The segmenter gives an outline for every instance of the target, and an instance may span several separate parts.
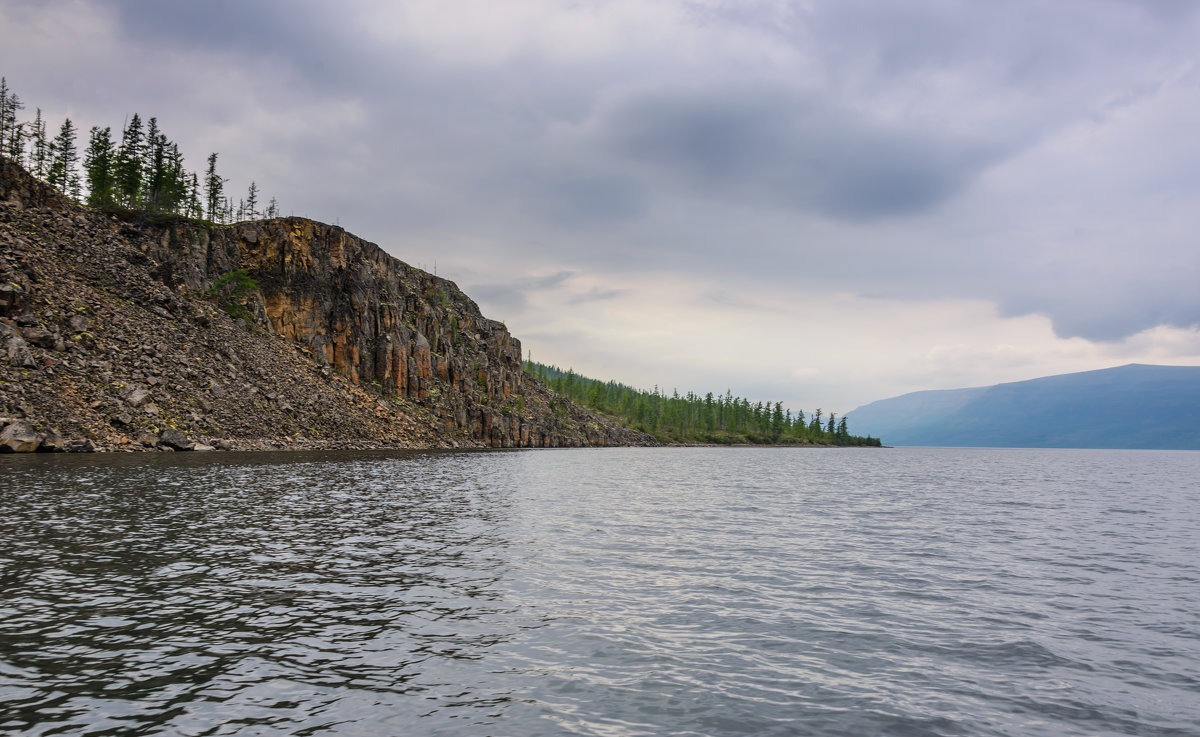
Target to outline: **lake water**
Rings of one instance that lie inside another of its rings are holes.
[[[0,733],[39,735],[1051,735],[1200,735],[1200,452],[937,449],[768,449],[677,448],[445,453],[314,453],[0,457]]]

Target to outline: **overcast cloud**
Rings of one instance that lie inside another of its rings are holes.
[[[840,411],[908,390],[994,383],[1131,362],[1200,363],[1200,149],[1195,132],[1200,124],[1200,13],[1190,1],[1111,0],[988,3],[723,0],[308,2],[203,3],[109,0],[9,0],[0,6],[0,72],[33,112],[119,129],[130,112],[156,116],[196,169],[215,150],[233,189],[254,181],[287,212],[338,223],[403,259],[457,281],[491,316],[505,320],[537,358],[639,386],[721,391]]]

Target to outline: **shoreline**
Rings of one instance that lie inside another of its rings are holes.
[[[268,438],[247,439],[200,437],[192,439],[179,435],[171,435],[169,431],[155,442],[131,440],[127,443],[98,445],[89,440],[72,440],[50,439],[50,446],[13,451],[6,446],[0,449],[0,455],[61,455],[120,454],[184,452],[193,453],[317,452],[326,451],[482,451],[505,450],[549,450],[579,448],[621,448],[644,447],[667,448],[724,448],[827,449],[857,447],[807,443],[663,443],[631,445],[493,446],[477,443],[450,440],[438,443],[382,443],[376,440]],[[865,447],[891,447],[887,446],[860,446]]]

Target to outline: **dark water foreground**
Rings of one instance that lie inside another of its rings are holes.
[[[0,733],[86,735],[1198,735],[1200,722],[1200,453],[1135,451],[849,450],[692,448],[473,453],[0,457]]]

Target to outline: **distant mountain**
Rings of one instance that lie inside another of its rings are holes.
[[[987,387],[916,392],[867,404],[846,414],[856,432],[880,437],[886,445],[1087,448],[1200,449],[1200,367],[1132,364],[1115,368],[1054,376]]]

